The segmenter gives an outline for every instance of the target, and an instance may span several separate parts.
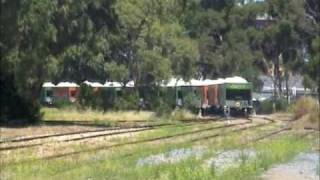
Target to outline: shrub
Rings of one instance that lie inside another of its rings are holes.
[[[116,98],[115,99],[114,106],[114,110],[133,110],[138,109],[138,104],[139,98],[136,92],[127,92]]]
[[[184,108],[194,113],[198,113],[197,112],[199,109],[201,105],[201,102],[200,97],[199,97],[192,92],[188,93],[187,94],[184,98],[183,105]]]
[[[257,113],[269,114],[274,112],[274,110],[277,111],[286,111],[288,108],[288,103],[286,99],[284,98],[280,98],[275,101],[275,110],[273,107],[274,100],[271,99],[263,101],[258,105],[257,110],[256,108]]]
[[[266,101],[262,101],[259,105],[258,110],[257,108],[257,113],[269,114],[273,112],[273,101],[271,100],[264,100]]]
[[[89,86],[83,83],[80,86],[80,90],[79,95],[78,97],[80,106],[84,107],[88,107],[92,105],[93,90],[92,87]]]
[[[169,115],[172,110],[172,109],[168,101],[165,100],[167,99],[163,99],[159,97],[155,97],[155,98],[152,102],[151,109],[155,112],[157,116],[160,116]]]
[[[113,107],[116,101],[116,91],[112,88],[103,88],[105,89],[101,89],[101,91],[99,91],[98,97],[96,97],[101,99],[101,107],[102,107],[104,111],[109,110],[111,110]]]
[[[54,106],[59,109],[63,109],[69,107],[70,107],[74,104],[72,103],[67,99],[57,99],[55,100],[54,101]]]
[[[310,97],[301,97],[292,105],[291,110],[294,114],[295,119],[301,118],[303,116],[307,114],[310,114],[310,118],[309,116],[311,122],[319,121],[319,106],[318,102],[314,99]]]
[[[173,120],[183,120],[194,119],[195,117],[195,115],[189,111],[185,109],[177,109],[173,111],[172,112],[170,118]]]
[[[40,107],[39,103],[33,100],[29,97],[23,95],[19,93],[17,88],[12,74],[7,73],[3,71],[0,71],[0,107],[0,122],[3,123],[7,123],[14,120],[17,120],[25,122],[29,122],[33,123],[38,121],[41,117],[40,111]]]
[[[289,106],[287,99],[283,97],[282,97],[276,101],[276,111],[287,111]]]

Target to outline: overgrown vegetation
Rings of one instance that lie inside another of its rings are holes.
[[[320,115],[319,104],[317,100],[311,97],[302,97],[296,101],[290,108],[291,111],[294,115],[295,120],[299,120],[292,124],[294,128],[309,128],[318,129],[319,131],[320,125]]]
[[[287,111],[288,109],[288,102],[286,98],[282,97],[283,98],[275,99],[271,99],[265,100],[259,103],[256,108],[257,108],[256,111],[257,113],[266,114],[270,114],[276,112],[280,112]]]
[[[292,105],[291,110],[293,112],[295,119],[298,119],[305,115],[309,114],[309,120],[312,122],[319,121],[319,104],[316,99],[315,99],[311,97],[301,97]]]

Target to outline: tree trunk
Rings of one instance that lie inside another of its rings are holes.
[[[286,90],[287,103],[290,104],[289,89],[289,81],[288,83],[289,79],[289,75],[286,69],[285,71],[285,76]]]
[[[279,62],[277,58],[275,59],[274,70],[274,90],[275,94],[274,94],[276,99],[278,98],[280,94],[278,93],[280,92],[279,89],[279,81],[280,83],[279,74]]]

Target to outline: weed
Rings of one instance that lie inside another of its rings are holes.
[[[147,120],[145,121],[151,120],[155,117],[153,112],[143,111],[137,112],[139,111],[109,111],[104,113],[103,111],[93,110],[89,108],[88,109],[80,110],[73,108],[58,109],[54,108],[42,108],[41,112],[42,111],[44,115],[43,119],[46,120],[71,120],[69,121],[75,120],[79,121],[79,120],[96,122],[107,121],[128,121]]]
[[[319,113],[319,105],[316,100],[310,97],[300,97],[302,98],[298,99],[296,103],[291,107],[291,111],[294,113],[295,119],[301,118],[303,116],[307,114],[312,114],[312,116],[310,118],[311,121],[315,121],[320,118],[318,117]]]

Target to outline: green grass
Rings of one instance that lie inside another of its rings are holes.
[[[220,150],[237,149],[240,141],[247,136],[254,136],[266,130],[266,127],[259,128],[241,133],[234,133],[221,137],[195,143],[187,142],[188,137],[184,137],[186,141],[173,141],[157,143],[145,143],[106,150],[103,150],[92,153],[85,153],[78,156],[66,157],[58,159],[37,161],[23,164],[20,164],[3,167],[0,175],[4,178],[4,175],[10,179],[93,179],[171,179],[255,179],[264,171],[269,168],[274,164],[286,162],[299,153],[308,150],[310,146],[309,142],[313,139],[300,139],[293,135],[282,135],[273,140],[269,140],[249,145],[258,152],[258,157],[244,163],[237,167],[233,167],[218,175],[210,168],[204,165],[205,160],[215,156],[216,152]],[[202,146],[206,148],[206,152],[199,160],[192,157],[179,162],[172,164],[137,166],[137,162],[140,158],[144,158],[153,155],[166,152],[178,148],[190,148],[194,146]],[[136,136],[135,139],[142,139],[184,132],[208,126],[209,125],[181,126],[175,127],[166,127]],[[114,140],[122,143],[128,141],[128,139]],[[275,128],[271,126],[267,128]]]

